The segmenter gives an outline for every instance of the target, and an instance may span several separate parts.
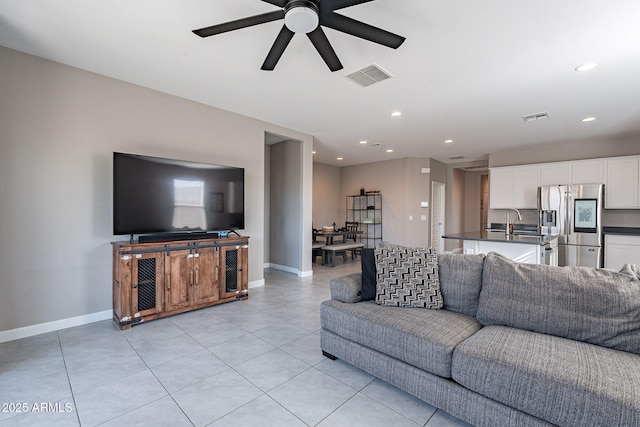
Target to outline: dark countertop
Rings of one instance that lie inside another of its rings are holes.
[[[507,235],[502,231],[474,231],[470,232],[443,235],[442,237],[447,239],[464,240],[477,240],[505,243],[527,244],[544,245],[558,238],[557,235],[550,236],[548,235],[541,235],[521,234]]]
[[[628,235],[640,236],[640,227],[603,227],[603,231],[605,234],[609,234]]]

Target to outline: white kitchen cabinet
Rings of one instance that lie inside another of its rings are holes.
[[[499,167],[497,168],[490,168],[490,172],[489,185],[490,189],[489,193],[490,199],[490,209],[508,209],[513,207],[513,167]]]
[[[631,156],[629,157],[611,158],[606,160],[605,198],[605,208],[612,209],[635,209],[640,208],[640,156]]]
[[[525,209],[537,209],[537,194],[539,165],[526,165],[524,166],[500,167],[490,169],[490,209],[508,209],[512,208]]]
[[[595,159],[593,160],[589,160],[575,161],[571,162],[571,179],[570,184],[580,184],[601,183],[605,182],[605,159]]]
[[[640,264],[640,236],[620,235],[605,234],[605,268],[619,270],[625,263]]]
[[[521,209],[537,209],[537,191],[539,184],[539,166],[535,165],[530,166],[522,166],[514,167],[513,172],[513,207]]]
[[[640,209],[640,156],[627,156],[620,157],[548,163],[541,164],[495,167],[490,168],[490,209],[507,209],[511,208],[528,209],[537,209],[537,187],[543,185],[605,183],[605,209]]]
[[[571,162],[558,162],[556,163],[551,163],[541,164],[539,167],[539,186],[548,185],[565,185],[571,182]]]

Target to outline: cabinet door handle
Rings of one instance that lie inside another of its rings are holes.
[[[170,290],[171,288],[171,276],[169,275],[165,276],[167,277],[167,289]]]
[[[195,272],[195,284],[198,285],[199,283],[199,269],[196,269]]]

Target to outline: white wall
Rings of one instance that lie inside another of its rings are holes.
[[[406,180],[407,194],[405,218],[406,232],[405,244],[412,247],[425,246],[430,246],[431,223],[430,222],[430,208],[425,208],[421,207],[421,202],[429,202],[431,194],[431,174],[422,172],[423,169],[430,169],[430,159],[426,158],[408,158],[406,166]]]
[[[301,167],[300,160],[301,144],[297,141],[286,141],[271,145],[270,156],[271,161],[270,188],[270,215],[269,234],[270,238],[269,263],[297,271],[301,269],[300,259],[301,243],[298,237],[301,224],[301,219],[299,209],[301,205]],[[307,233],[309,240],[311,233],[309,229]]]
[[[249,279],[251,283],[262,283],[264,255],[264,136],[267,131],[302,141],[302,190],[311,193],[312,137],[295,131],[77,69],[0,47],[0,234],[0,331],[111,310],[111,241],[123,239],[112,235],[112,151],[119,151],[245,167],[245,193],[246,227],[242,234],[250,236]],[[311,228],[311,195],[302,198],[301,227]]]
[[[406,173],[406,159],[400,159],[345,167],[341,168],[341,183],[339,215],[338,225],[343,225],[346,218],[346,195],[359,195],[361,187],[368,191],[380,191],[382,195],[382,238],[390,242],[405,245],[406,241],[406,216],[407,196]]]
[[[342,220],[338,215],[340,205],[346,203],[341,197],[340,187],[341,185],[341,168],[334,166],[318,163],[313,163],[313,227],[317,229],[331,225],[335,222],[339,225]]]
[[[399,159],[345,167],[341,168],[341,202],[339,213],[340,222],[343,222],[346,216],[346,196],[359,194],[361,188],[380,191],[382,195],[382,234],[383,240],[403,245],[420,246],[430,246],[430,213],[429,208],[420,208],[420,201],[430,201],[432,173],[421,173],[422,168],[429,168],[432,160],[428,158],[405,158]],[[424,221],[420,220],[423,214],[428,218]],[[409,220],[410,214],[414,219]]]
[[[552,162],[589,159],[594,158],[610,157],[640,154],[640,135],[629,135],[617,137],[595,138],[586,140],[555,142],[529,147],[493,153],[489,154],[489,167],[506,166]]]

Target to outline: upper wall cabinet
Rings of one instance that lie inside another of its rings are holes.
[[[513,175],[513,204],[515,208],[526,209],[537,209],[537,192],[539,184],[539,167],[537,166],[523,166],[514,168]]]
[[[588,160],[571,162],[571,179],[570,184],[580,184],[601,183],[605,182],[605,159],[596,159],[594,160]]]
[[[511,208],[528,209],[537,209],[537,193],[539,173],[539,168],[536,164],[532,166],[522,166],[490,168],[490,209],[507,209]]]
[[[626,156],[620,157],[540,164],[490,168],[490,209],[507,209],[511,208],[530,209],[537,209],[537,187],[543,185],[605,183],[605,208],[612,209],[640,209],[640,156]]]
[[[612,209],[640,209],[640,156],[633,156],[631,157],[612,158],[606,160],[605,200],[605,208]]]
[[[513,171],[514,167],[499,167],[497,168],[490,168],[489,188],[490,206],[491,209],[508,209],[513,207]]]
[[[550,185],[562,185],[571,182],[571,162],[558,162],[556,163],[541,164],[539,167],[539,186]]]

